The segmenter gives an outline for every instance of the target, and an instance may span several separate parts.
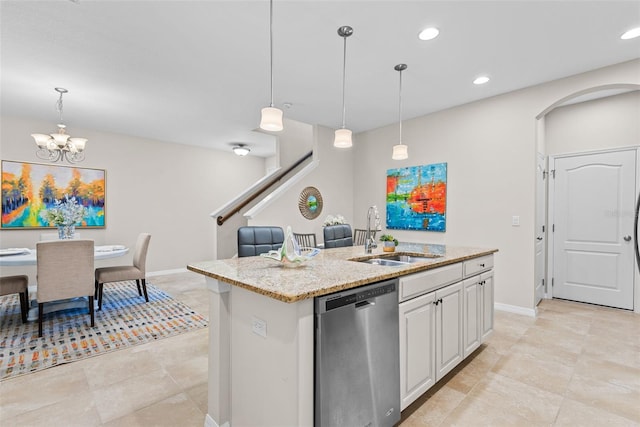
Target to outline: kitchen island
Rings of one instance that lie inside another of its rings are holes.
[[[406,243],[401,243],[395,253],[429,258],[421,261],[390,267],[359,262],[369,258],[389,256],[379,248],[366,255],[363,246],[357,246],[324,250],[306,265],[299,268],[284,268],[276,261],[261,257],[249,257],[191,263],[188,269],[206,276],[207,284],[210,291],[209,393],[206,426],[245,425],[312,426],[314,421],[313,407],[314,391],[314,316],[313,298],[388,279],[411,275],[491,255],[497,250],[489,249]]]

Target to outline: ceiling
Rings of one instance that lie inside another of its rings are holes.
[[[1,114],[51,120],[51,129],[34,129],[33,132],[53,132],[58,119],[55,87],[64,87],[70,92],[64,96],[64,120],[73,136],[74,128],[100,130],[159,140],[227,150],[235,142],[248,143],[254,155],[269,156],[276,150],[273,136],[256,132],[261,108],[269,104],[269,1],[213,0],[187,1],[109,1],[105,0],[0,1],[1,35]],[[400,62],[409,66],[403,73],[402,116],[407,119],[465,103],[640,57],[640,39],[620,40],[621,33],[640,24],[640,1],[348,1],[274,0],[274,100],[288,118],[338,129],[342,121],[342,90],[343,40],[337,33],[338,26],[351,25],[355,33],[347,40],[346,125],[356,133],[398,122],[399,74],[393,67]],[[440,36],[432,41],[419,41],[416,34],[427,25],[440,28]],[[480,74],[488,75],[492,81],[480,87],[471,83]]]

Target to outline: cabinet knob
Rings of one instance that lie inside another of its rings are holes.
[[[632,237],[628,235],[622,238],[627,242],[631,241]]]
[[[482,263],[478,265],[483,268],[486,266],[484,265],[486,264]]]

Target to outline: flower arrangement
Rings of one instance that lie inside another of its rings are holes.
[[[380,241],[385,242],[393,242],[395,247],[396,246],[397,246],[399,242],[397,242],[399,241],[392,236],[393,235],[388,234],[384,234],[380,236]]]
[[[75,197],[68,198],[70,197],[66,194],[64,202],[56,199],[52,208],[42,211],[40,215],[47,223],[57,226],[65,226],[74,225],[82,220],[87,210],[81,205],[79,205]]]
[[[328,215],[325,219],[323,223],[323,226],[337,225],[341,224],[345,224],[346,222],[345,218],[343,216],[338,214],[338,215],[334,216],[332,215]]]

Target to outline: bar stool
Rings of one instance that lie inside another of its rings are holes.
[[[8,276],[0,277],[0,296],[10,295],[15,293],[19,294],[22,322],[27,323],[28,301],[28,275],[16,275],[14,276]]]

